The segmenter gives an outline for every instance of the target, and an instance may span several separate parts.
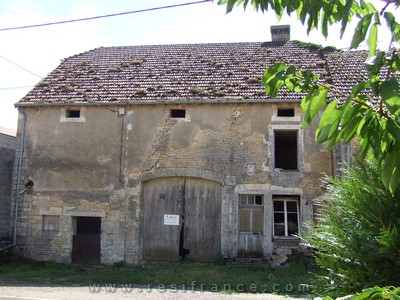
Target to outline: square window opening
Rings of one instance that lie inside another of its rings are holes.
[[[186,116],[186,110],[184,109],[171,109],[170,112],[170,117],[173,118],[185,118]]]
[[[66,118],[80,118],[81,116],[81,111],[79,110],[73,109],[75,110],[70,109],[72,110],[66,110]]]
[[[59,230],[59,224],[60,218],[59,216],[51,215],[43,215],[42,218],[42,230],[45,231],[58,232]]]
[[[280,117],[293,117],[295,116],[295,112],[294,108],[278,108],[277,112],[277,116]]]
[[[285,170],[298,170],[298,131],[290,130],[292,131],[274,131],[274,140],[275,152],[274,150],[275,158],[275,164],[274,168],[279,168]]]

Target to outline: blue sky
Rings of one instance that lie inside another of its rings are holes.
[[[224,6],[218,6],[216,1],[181,7],[67,24],[8,31],[0,31],[0,127],[17,129],[17,111],[13,105],[21,98],[43,77],[59,65],[61,59],[101,46],[139,45],[188,43],[270,41],[269,26],[279,24],[291,24],[291,39],[345,48],[350,46],[351,29],[343,40],[339,40],[339,27],[332,27],[329,39],[325,41],[319,32],[312,32],[308,37],[304,27],[294,18],[284,17],[279,23],[273,13],[265,14],[255,12],[249,7],[245,13],[242,8],[235,9],[233,13],[226,15]],[[0,28],[5,28],[88,17],[191,2],[196,0],[49,0],[0,0]],[[382,5],[382,1],[372,0],[373,4]],[[387,36],[382,35],[380,40],[388,40]]]

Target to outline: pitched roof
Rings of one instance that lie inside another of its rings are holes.
[[[216,101],[248,99],[248,101],[299,101],[303,95],[290,92],[284,89],[273,99],[265,93],[261,83],[261,79],[265,69],[274,63],[283,61],[288,65],[293,65],[298,68],[312,70],[347,92],[364,74],[360,72],[362,64],[366,57],[366,52],[320,51],[314,47],[307,47],[295,42],[279,43],[275,42],[253,43],[224,43],[111,47],[99,48],[67,58],[54,70],[31,90],[17,105],[48,104],[123,103],[139,103],[193,101],[207,100]]]
[[[2,127],[0,125],[0,134],[2,134],[7,135],[12,137],[16,137],[16,131],[13,129]]]

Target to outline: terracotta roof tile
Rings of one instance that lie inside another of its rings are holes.
[[[273,63],[282,61],[289,65],[294,65],[298,68],[313,70],[332,83],[337,84],[346,91],[364,75],[359,71],[366,56],[366,52],[322,52],[310,47],[304,47],[294,42],[280,43],[251,43],[225,43],[112,47],[99,48],[69,57],[31,90],[17,105],[48,103],[116,103],[155,102],[212,100],[219,101],[234,99],[298,101],[304,95],[283,90],[273,100],[264,91],[261,81],[264,70]]]

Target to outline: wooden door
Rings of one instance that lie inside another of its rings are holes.
[[[72,252],[72,263],[79,264],[100,264],[101,238],[101,217],[75,217],[73,222],[75,222],[76,230],[75,234],[73,235]]]
[[[194,178],[174,177],[170,178],[162,178],[149,181],[144,184],[143,201],[144,218],[143,223],[143,254],[145,259],[152,259],[175,260],[189,256],[195,259],[207,261],[212,259],[219,253],[220,245],[220,225],[221,203],[221,185],[215,182]],[[179,216],[179,225],[164,225],[164,215],[172,215]]]
[[[263,257],[263,250],[262,245],[264,236],[263,232],[264,222],[264,218],[263,199],[262,195],[240,195],[239,218],[239,229],[238,252],[239,257]]]
[[[189,250],[189,256],[197,260],[206,261],[212,261],[220,252],[220,226],[221,204],[221,185],[215,182],[211,181],[193,178],[187,178],[185,188],[185,214],[184,243],[184,247]]]
[[[143,250],[144,258],[174,260],[179,259],[179,243],[180,223],[178,226],[170,225],[164,225],[164,215],[181,215],[184,178],[162,178],[146,182],[144,186],[143,202],[144,217],[143,224],[144,228],[143,233]]]

